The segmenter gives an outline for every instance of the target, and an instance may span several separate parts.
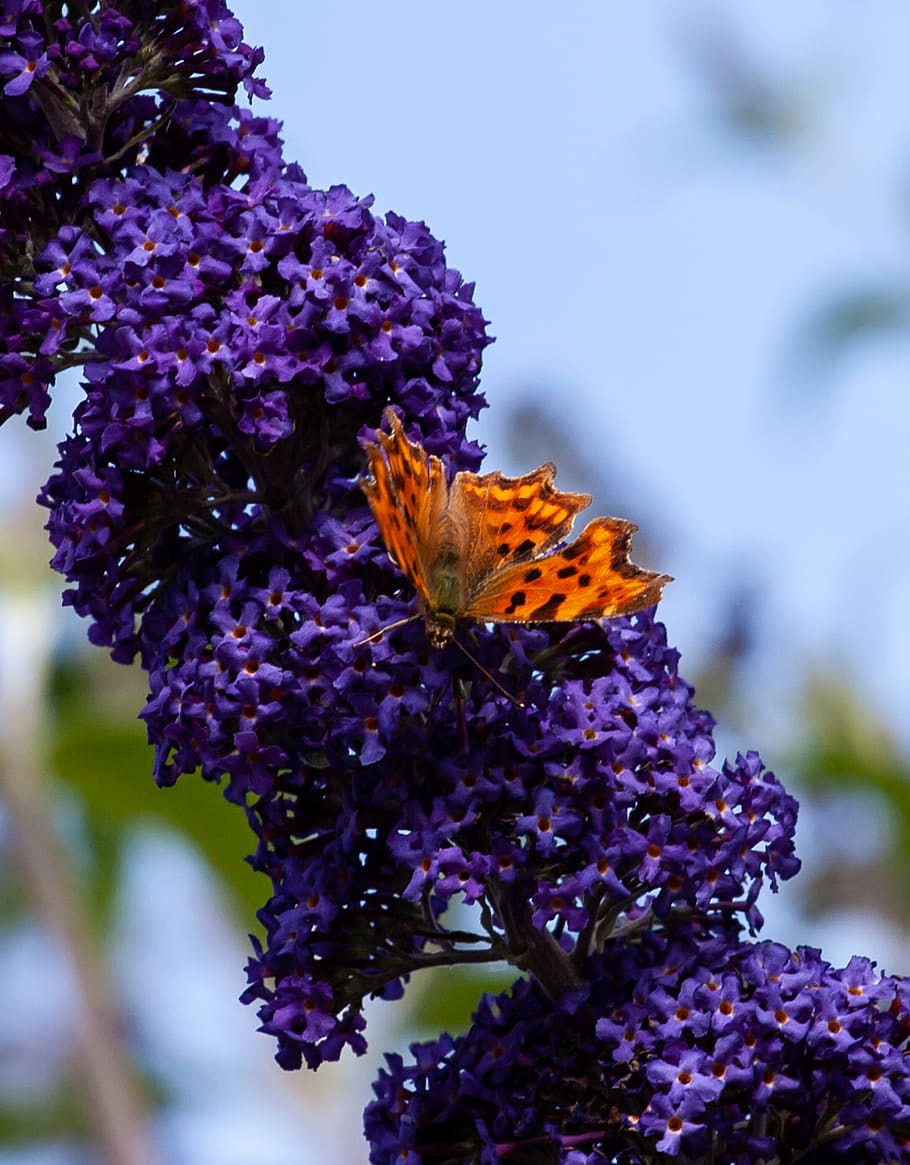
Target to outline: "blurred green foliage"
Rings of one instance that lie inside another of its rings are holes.
[[[875,853],[859,857],[843,846],[843,838],[831,837],[830,854],[819,873],[802,885],[808,910],[818,913],[846,905],[874,911],[904,929],[910,926],[910,760],[884,721],[851,685],[845,672],[835,670],[808,674],[801,703],[800,732],[790,756],[790,769],[799,787],[821,807],[849,796],[852,810],[868,817],[874,810],[887,827]]]
[[[267,878],[253,871],[245,860],[254,840],[242,809],[225,801],[218,788],[212,788],[195,775],[183,776],[173,788],[158,788],[151,775],[153,757],[143,722],[136,718],[146,699],[146,675],[137,667],[120,666],[98,651],[76,653],[58,662],[52,676],[49,719],[52,725],[50,764],[55,777],[78,798],[83,814],[92,861],[91,887],[87,887],[89,900],[100,910],[108,911],[116,884],[121,847],[132,826],[150,824],[180,832],[192,842],[221,881],[233,913],[246,930],[252,929],[256,913],[269,895]]]

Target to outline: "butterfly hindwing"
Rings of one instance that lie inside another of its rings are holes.
[[[629,560],[630,539],[638,526],[622,519],[603,517],[591,521],[573,542],[561,549],[528,562],[512,564],[491,574],[464,612],[464,616],[482,621],[525,622],[571,621],[607,617],[631,613],[656,603],[669,577],[640,568]]]

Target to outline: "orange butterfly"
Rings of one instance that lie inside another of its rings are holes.
[[[396,414],[389,408],[384,413],[389,432],[377,431],[377,440],[365,445],[371,477],[360,481],[390,555],[418,591],[423,607],[429,641],[438,648],[451,640],[458,618],[487,622],[535,623],[594,619],[632,613],[656,603],[670,577],[637,567],[629,560],[629,546],[636,524],[608,516],[592,520],[574,541],[556,550],[569,536],[576,514],[590,503],[591,495],[559,492],[552,484],[557,468],[550,462],[521,477],[511,478],[497,472],[482,474],[460,471],[448,484],[442,460],[408,439]]]

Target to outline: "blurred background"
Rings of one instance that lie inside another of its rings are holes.
[[[906,60],[910,10],[898,0],[688,3],[428,5],[417,0],[322,5],[236,0],[248,43],[264,46],[273,99],[265,111],[285,122],[286,157],[300,161],[313,184],[376,194],[376,208],[426,220],[475,290],[498,342],[487,351],[483,381],[490,406],[471,433],[488,446],[487,466],[516,474],[553,458],[563,487],[593,492],[595,511],[637,520],[636,560],[675,575],[660,610],[701,703],[717,716],[720,755],[755,747],[801,801],[801,876],[764,904],[767,937],[817,946],[837,965],[862,952],[891,972],[910,973],[910,716],[910,499],[908,459],[910,343],[910,119]],[[370,1055],[311,1073],[282,1074],[250,1008],[241,1007],[248,933],[267,890],[242,861],[251,846],[244,823],[209,786],[156,790],[140,723],[145,680],[89,649],[79,620],[59,606],[59,581],[42,567],[50,556],[33,496],[48,474],[78,392],[60,391],[47,435],[10,423],[1,431],[0,722],[20,779],[6,778],[0,806],[0,1165],[86,1165],[103,1160],[83,1089],[86,1013],[110,1012],[124,1060],[120,1083],[152,1121],[155,1150],[131,1159],[173,1165],[332,1165],[366,1159],[359,1123],[382,1052],[463,1024],[480,989],[496,981],[454,975],[411,985],[408,1007],[379,1006],[370,1014]],[[15,834],[25,820],[60,854],[58,876],[70,893],[62,905],[22,858]],[[70,969],[77,963],[97,987],[87,1011]]]

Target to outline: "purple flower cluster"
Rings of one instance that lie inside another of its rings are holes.
[[[810,947],[791,952],[774,943],[738,944],[729,934],[690,933],[666,942],[648,934],[641,941],[615,940],[587,967],[587,984],[557,1005],[527,980],[497,999],[484,998],[467,1035],[413,1047],[413,1063],[389,1055],[365,1119],[373,1165],[417,1165],[454,1160],[486,1162],[558,1161],[567,1165],[595,1165],[608,1160],[637,1165],[673,1158],[694,1165],[710,1160],[738,1165],[798,1160],[813,1165],[835,1160],[873,1165],[910,1158],[910,987],[904,980],[878,976],[869,960],[855,957],[844,970],[835,970]]]
[[[426,1134],[437,1117],[490,1160],[509,1159],[502,1145],[541,1138],[574,1163],[596,1150],[694,1153],[712,1137],[741,1154],[779,1132],[814,1146],[830,1103],[852,1114],[861,1080],[880,1070],[882,1129],[902,1120],[906,1083],[882,1050],[904,1022],[899,988],[878,988],[864,963],[837,975],[810,953],[740,946],[742,928],[759,929],[758,892],[794,875],[795,803],[754,753],[715,765],[711,717],[698,709],[654,613],[576,626],[464,627],[444,650],[431,647],[416,612],[410,589],[388,557],[359,484],[362,441],[391,402],[413,435],[455,469],[477,469],[481,455],[463,432],[482,405],[478,377],[488,336],[473,294],[424,224],[380,216],[343,186],[319,192],[282,159],[277,124],[221,105],[239,83],[262,93],[239,28],[219,2],[89,7],[53,21],[37,0],[0,0],[0,75],[8,78],[0,123],[0,408],[41,425],[57,373],[82,368],[84,395],[42,498],[67,602],[90,620],[90,637],[124,663],[138,658],[151,683],[144,715],[161,785],[198,772],[246,812],[255,837],[254,865],[272,880],[247,988],[286,1068],[364,1049],[363,999],[398,997],[408,976],[425,967],[506,960],[533,977],[496,1011],[483,1010],[470,1037],[424,1051],[414,1072],[395,1062],[368,1119],[376,1159],[453,1159],[445,1133]],[[757,1078],[763,1064],[814,1099],[801,1126],[788,1082],[771,1089]],[[499,1095],[532,1071],[536,1083],[522,1112]],[[823,1042],[815,1016],[845,1025],[857,1043]],[[763,1088],[782,1125],[753,1126]],[[710,1010],[713,1002],[743,1017],[735,1032]],[[730,1061],[719,1087],[707,1064]],[[773,1039],[776,1008],[789,1018]],[[866,1008],[850,994],[861,979]]]
[[[643,615],[562,636],[542,630],[475,631],[471,653],[523,695],[523,708],[498,695],[453,645],[441,653],[428,648],[421,624],[407,626],[366,647],[355,644],[403,608],[362,602],[358,585],[345,584],[292,635],[295,662],[308,682],[279,728],[283,764],[294,740],[298,758],[279,779],[280,798],[266,791],[250,810],[261,843],[255,864],[272,874],[277,893],[262,914],[270,945],[251,965],[249,998],[261,997],[265,1027],[277,1036],[283,1064],[317,1063],[357,1030],[362,995],[400,990],[400,978],[425,965],[510,959],[529,968],[554,997],[579,982],[581,964],[617,927],[674,926],[674,919],[713,914],[760,924],[755,898],[763,878],[789,877],[798,867],[791,848],[796,806],[754,753],[715,769],[710,718],[693,707],[691,688],[677,675],[677,653],[667,647],[663,626]],[[441,917],[452,901],[479,905],[475,929],[452,931]],[[318,969],[305,1012],[296,1007],[301,968]],[[594,667],[598,678],[571,674]]]
[[[84,229],[88,191],[99,177],[123,174],[144,157],[156,171],[191,170],[197,176],[229,181],[232,175],[253,172],[260,164],[272,169],[280,155],[273,123],[245,117],[239,133],[230,103],[238,84],[263,97],[268,91],[252,74],[263,53],[242,43],[242,29],[220,0],[189,0],[168,4],[131,0],[118,6],[45,4],[39,0],[2,0],[0,7],[0,84],[3,93],[0,123],[0,408],[3,417],[27,410],[30,426],[41,429],[49,402],[49,386],[62,368],[83,365],[84,347],[94,336],[90,324],[110,319],[109,300],[92,285],[65,287],[69,251],[86,266],[94,248],[102,261],[107,248],[100,223]],[[36,289],[33,257],[45,251],[45,269],[57,259],[63,271],[58,286],[72,297],[68,308],[47,287]],[[81,329],[73,320],[73,295],[88,299]]]
[[[93,638],[127,660],[137,651],[152,671],[163,644],[181,651],[191,628],[182,623],[187,597],[182,581],[197,592],[207,572],[219,579],[237,555],[251,558],[257,538],[260,560],[287,564],[302,575],[301,593],[309,595],[340,535],[351,543],[339,520],[351,508],[367,513],[355,480],[361,457],[352,437],[372,415],[374,397],[398,399],[412,411],[428,413],[440,448],[452,447],[443,429],[461,424],[479,403],[470,393],[484,340],[482,318],[457,274],[445,268],[441,248],[421,224],[379,219],[344,187],[315,192],[296,174],[254,179],[244,191],[142,167],[123,179],[98,179],[87,194],[90,225],[63,229],[36,259],[34,284],[41,316],[55,315],[55,346],[72,336],[92,336],[85,367],[87,392],[76,413],[77,433],[61,447],[60,472],[49,481],[42,499],[52,512],[49,528],[58,552],[53,563],[73,583],[66,600],[94,620]],[[204,623],[244,598],[241,591],[195,614]],[[281,610],[272,607],[263,634],[269,648]],[[266,588],[260,568],[241,572]],[[195,661],[201,645],[191,635],[189,653]],[[464,385],[463,399],[451,398],[452,384]],[[357,577],[346,552],[344,578]],[[332,574],[322,597],[335,590]]]

